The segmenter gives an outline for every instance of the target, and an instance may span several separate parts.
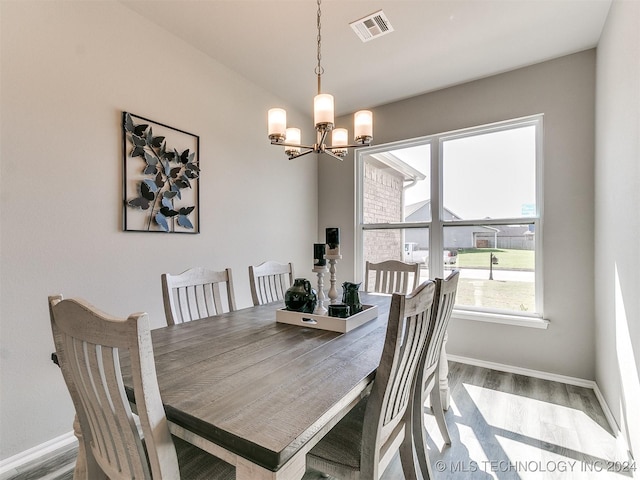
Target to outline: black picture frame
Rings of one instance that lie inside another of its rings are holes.
[[[200,230],[199,185],[200,174],[199,159],[199,136],[135,114],[124,111],[122,115],[123,183],[123,231],[131,232],[198,234]]]

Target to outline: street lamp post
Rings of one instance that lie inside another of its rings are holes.
[[[491,251],[490,256],[490,269],[489,280],[493,280],[493,266],[494,264],[498,264],[498,259]]]

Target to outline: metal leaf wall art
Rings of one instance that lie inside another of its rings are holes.
[[[125,198],[124,231],[153,231],[177,233],[199,233],[198,191],[200,171],[198,154],[199,146],[199,137],[177,129],[133,115],[123,111],[124,185]],[[166,137],[170,133],[181,146],[168,146]],[[136,218],[132,218],[132,209],[137,213]]]

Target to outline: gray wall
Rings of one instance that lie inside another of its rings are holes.
[[[239,307],[250,304],[245,265],[270,258],[295,261],[301,274],[310,260],[310,246],[330,226],[340,226],[343,259],[338,265],[339,281],[354,279],[354,171],[351,157],[341,163],[322,157],[319,172],[320,189],[316,191],[315,162],[288,162],[277,148],[265,146],[265,110],[283,103],[113,2],[1,2],[0,7],[0,110],[2,117],[0,152],[0,459],[7,457],[70,431],[73,410],[57,368],[50,363],[51,342],[45,296],[54,293],[82,296],[117,316],[146,309],[157,327],[163,323],[159,276],[162,271],[178,272],[195,264],[234,269]],[[545,312],[552,322],[547,331],[455,320],[451,327],[451,353],[584,378],[595,378],[638,457],[639,447],[640,257],[638,208],[640,184],[640,99],[640,15],[638,2],[615,0],[598,51],[597,153],[594,178],[594,51],[585,52],[375,109],[376,144],[536,113],[545,113]],[[203,167],[201,235],[171,237],[120,232],[120,111],[127,110],[200,135]],[[161,76],[141,63],[132,46],[141,44],[159,54],[162,63],[190,73],[189,77]],[[342,118],[339,126],[349,126],[350,119]],[[594,293],[594,226],[596,260]]]
[[[596,381],[630,445],[636,462],[640,459],[640,183],[640,1],[614,1],[597,52],[597,63],[596,196],[595,230],[596,284]]]
[[[544,225],[542,241],[544,246],[544,315],[552,322],[547,330],[454,319],[450,327],[448,349],[450,353],[488,361],[586,379],[595,379],[594,336],[593,232],[594,226],[594,136],[595,50],[589,50],[536,65],[383,106],[374,109],[374,140],[377,144],[442,132],[540,113],[544,113]],[[338,280],[343,282],[359,275],[354,270],[354,163],[351,154],[343,163],[324,158],[319,160],[319,228],[330,225],[342,227],[344,240],[342,248],[343,260],[338,266]],[[349,126],[350,118],[340,118],[337,126]]]
[[[251,305],[247,265],[269,259],[294,262],[299,273],[312,275],[312,248],[317,232],[317,161],[289,162],[281,149],[268,145],[265,114],[271,106],[285,104],[137,15],[117,2],[1,2],[1,11],[1,233],[0,458],[6,458],[71,431],[73,408],[59,371],[49,360],[53,350],[46,298],[52,293],[83,297],[103,310],[122,317],[136,311],[148,311],[154,328],[164,323],[160,279],[161,272],[177,273],[198,264],[213,269],[233,268],[238,308]],[[201,235],[122,233],[121,229],[121,112],[125,110],[200,135],[201,183]],[[300,123],[307,118],[289,109],[292,123]]]

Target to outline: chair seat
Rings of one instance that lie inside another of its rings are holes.
[[[235,468],[230,464],[225,462],[218,458],[213,456],[193,445],[173,435],[172,437],[176,450],[181,479],[186,480],[235,480]]]
[[[363,427],[365,413],[368,397],[361,400],[307,455],[307,465],[311,468],[328,473],[337,470],[353,472],[353,478],[357,478],[360,468]]]

